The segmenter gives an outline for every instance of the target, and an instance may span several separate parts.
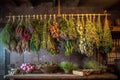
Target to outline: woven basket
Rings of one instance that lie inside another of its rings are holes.
[[[51,65],[47,66],[41,67],[41,71],[44,73],[52,73],[57,72],[58,68],[59,67],[54,65]]]

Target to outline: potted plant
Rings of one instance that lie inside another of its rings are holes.
[[[74,70],[78,69],[78,66],[77,65],[67,61],[62,61],[64,62],[61,62],[59,66],[60,66],[60,68],[64,70],[65,73],[71,73],[73,69]]]

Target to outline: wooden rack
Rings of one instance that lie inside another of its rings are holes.
[[[86,15],[91,16],[99,16],[97,15],[104,16],[110,16],[112,14],[108,14],[104,13],[106,14],[58,14],[60,15],[56,14],[47,14],[41,15],[43,14],[37,15],[16,15],[18,16],[14,15],[6,16],[8,18],[23,18],[21,17],[26,18],[24,17],[29,18],[38,18],[47,17],[48,15],[48,17],[52,16],[50,17],[54,16],[52,17],[57,16],[57,17],[70,16],[75,16],[73,17],[78,16],[88,16]]]

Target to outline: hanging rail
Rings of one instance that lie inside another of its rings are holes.
[[[111,14],[104,13],[106,14],[104,14],[58,14],[60,15],[56,14],[49,14],[49,15],[47,14],[41,15],[42,14],[38,15],[16,15],[18,16],[14,15],[7,16],[5,17],[9,18],[13,17],[12,18],[14,17],[18,18],[22,17],[29,18],[35,18],[33,19],[38,18],[36,19],[41,18],[47,16],[45,17],[49,16],[47,17],[51,16],[55,17],[54,16],[60,17],[67,16],[84,16],[88,15],[93,16],[99,16],[97,15],[104,16],[110,16]]]

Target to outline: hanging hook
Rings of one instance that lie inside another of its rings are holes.
[[[89,17],[88,19],[88,14],[86,14],[86,18],[88,21]]]
[[[21,17],[23,22],[23,18],[24,18],[22,14]]]
[[[89,18],[91,22],[92,20],[92,14],[89,14]]]
[[[27,17],[29,16],[25,15],[25,21],[27,22],[28,21]]]
[[[54,13],[53,17],[55,22],[56,22],[56,15]]]
[[[82,25],[83,27],[85,22],[84,21],[84,14],[82,14]]]
[[[33,15],[33,19],[35,19],[35,15]]]
[[[47,16],[45,13],[44,18],[46,21]]]
[[[98,14],[98,18],[100,18],[100,14]]]
[[[106,13],[105,16],[105,21],[108,21],[108,18]]]
[[[29,21],[31,16],[29,15],[28,15],[28,16]]]
[[[18,21],[20,21],[20,15],[18,15]]]
[[[93,14],[93,18],[95,18],[95,14]]]
[[[36,19],[39,20],[39,15],[36,15]]]
[[[66,14],[64,14],[65,19],[67,19],[66,16]]]
[[[12,16],[13,20],[13,24],[15,21],[15,16]]]
[[[64,18],[64,14],[62,14],[62,18]]]
[[[11,18],[11,16],[8,16],[8,21],[6,22],[10,22]]]
[[[83,13],[82,15],[82,19],[84,17]]]
[[[51,13],[49,16],[50,21],[52,17],[51,18]]]
[[[69,15],[69,20],[71,16],[69,13],[68,17]]]
[[[23,15],[21,15],[21,23],[23,20]]]
[[[79,14],[77,14],[77,20],[79,20]]]
[[[42,20],[42,15],[40,15],[40,20]]]
[[[74,18],[73,15],[74,14],[71,15],[72,19]]]
[[[95,14],[93,14],[93,23],[95,23]]]

